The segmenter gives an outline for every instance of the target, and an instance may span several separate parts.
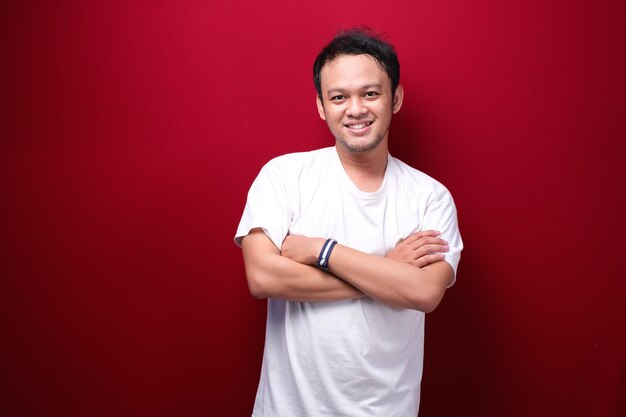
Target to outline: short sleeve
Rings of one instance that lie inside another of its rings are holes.
[[[234,240],[237,245],[241,246],[242,239],[254,228],[261,228],[277,247],[280,248],[284,239],[287,235],[291,217],[291,211],[289,207],[289,199],[285,182],[287,178],[280,166],[273,160],[264,166],[254,181],[248,193],[246,204]]]
[[[458,225],[457,214],[456,208],[452,197],[448,190],[444,188],[429,201],[425,212],[422,224],[422,230],[437,230],[442,233],[440,237],[448,242],[449,250],[445,255],[444,259],[453,267],[455,279],[458,265],[463,247],[463,244]]]

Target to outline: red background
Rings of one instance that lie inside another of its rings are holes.
[[[465,245],[457,282],[435,313],[429,315],[421,416],[626,417],[626,282],[620,259],[625,254],[624,158],[626,83],[626,7],[624,1],[410,1],[227,2],[121,1],[91,2],[60,0],[55,2],[21,1],[0,5],[2,45],[0,183],[0,355],[0,415],[10,416],[249,416],[259,375],[266,303],[252,299],[246,288],[240,251],[232,242],[248,187],[264,162],[279,154],[331,145],[333,140],[315,111],[311,67],[316,53],[339,27],[364,23],[383,31],[399,49],[406,103],[392,124],[391,153],[444,182],[455,196]]]

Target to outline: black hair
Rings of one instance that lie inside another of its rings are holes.
[[[392,93],[393,96],[399,83],[400,73],[400,67],[398,58],[394,47],[380,36],[368,28],[351,28],[339,32],[321,51],[316,58],[313,67],[313,76],[314,84],[318,95],[322,100],[321,83],[321,70],[327,63],[332,61],[340,55],[368,55],[375,59],[379,66],[389,77],[391,81]]]

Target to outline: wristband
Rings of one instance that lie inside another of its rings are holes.
[[[318,257],[317,262],[318,267],[324,270],[328,270],[328,261],[332,251],[334,247],[337,243],[337,241],[333,239],[327,239],[322,248]]]

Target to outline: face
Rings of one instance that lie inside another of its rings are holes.
[[[317,105],[320,117],[327,122],[329,128],[340,146],[351,153],[362,153],[378,148],[382,143],[386,148],[388,132],[392,116],[401,108],[403,93],[402,87],[398,86],[393,97],[391,91],[391,82],[388,76],[378,65],[374,58],[368,55],[341,55],[323,66],[320,74],[321,82],[322,99],[317,98]]]

